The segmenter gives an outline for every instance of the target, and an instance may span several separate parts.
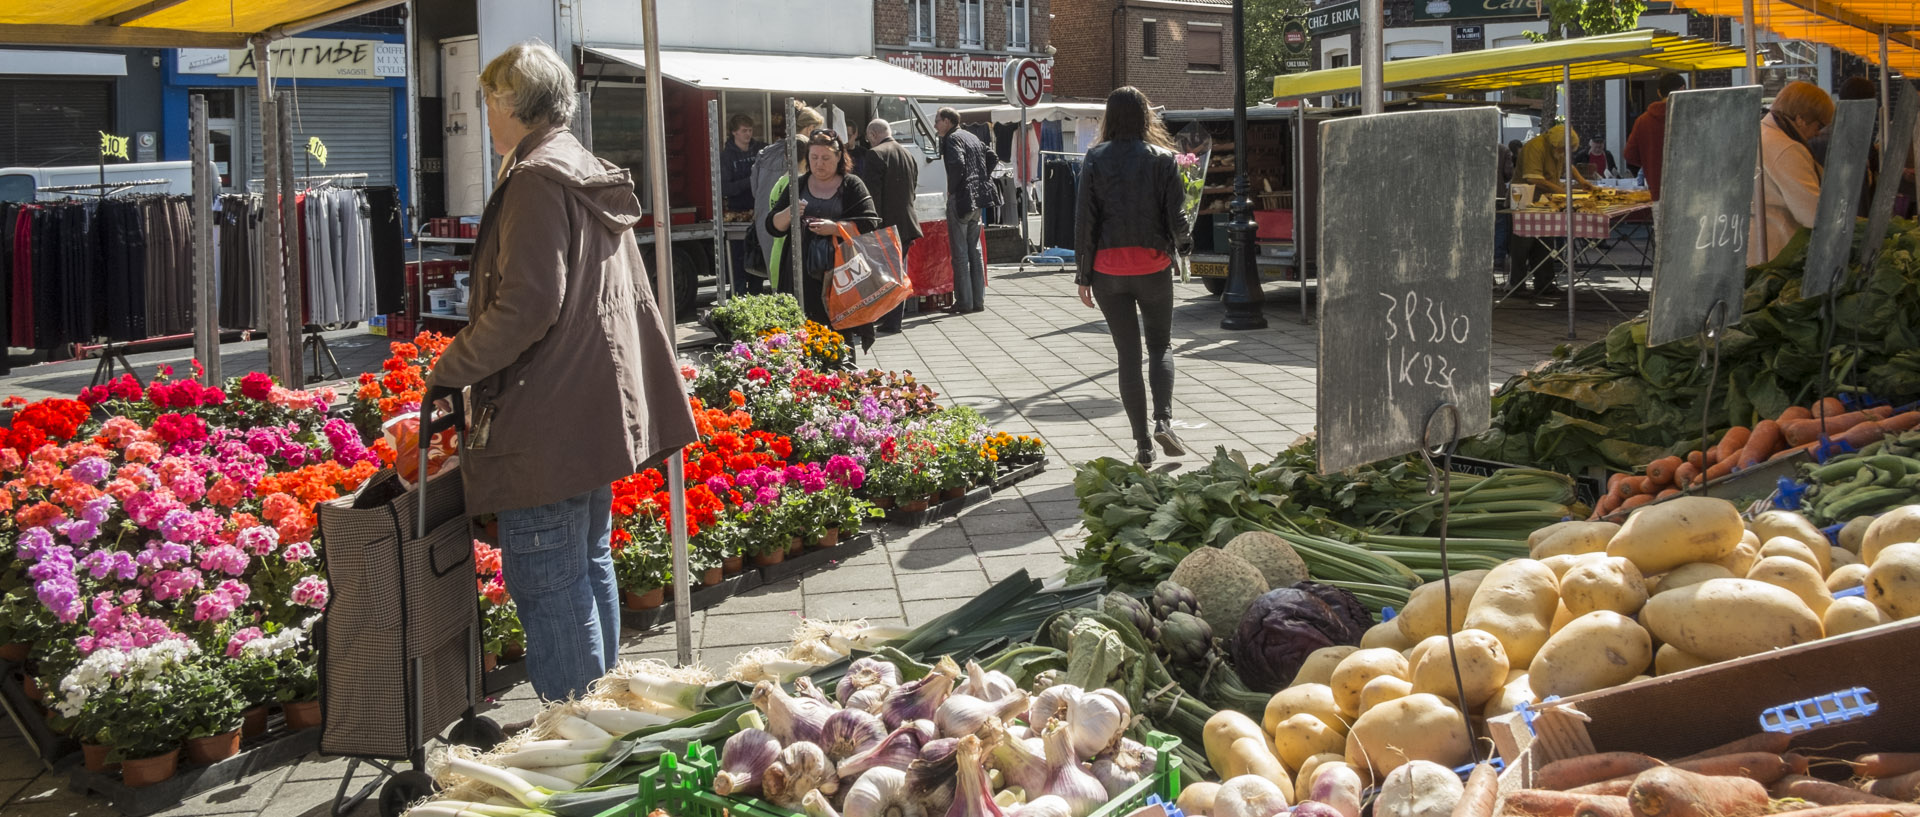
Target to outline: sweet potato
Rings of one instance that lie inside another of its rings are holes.
[[[1678,487],[1670,487],[1663,490],[1655,496],[1655,501],[1662,501],[1682,494],[1682,489]]]
[[[1805,419],[1813,416],[1812,412],[1809,408],[1800,406],[1791,406],[1784,410],[1778,419],[1779,422],[1785,422],[1791,420]]]
[[[1684,461],[1679,456],[1668,456],[1656,460],[1648,465],[1646,475],[1650,484],[1656,486],[1672,484],[1675,471]]]
[[[1809,419],[1793,421],[1782,424],[1785,439],[1789,444],[1798,445],[1818,440],[1824,432],[1829,439],[1862,423],[1876,421],[1877,417],[1865,411],[1856,411],[1826,416],[1823,420],[1818,416]]]
[[[1763,752],[1744,752],[1677,762],[1672,766],[1694,773],[1708,776],[1743,777],[1765,784],[1771,784],[1786,776],[1791,770],[1788,763],[1781,755]]]
[[[1675,478],[1675,485],[1683,489],[1691,486],[1697,482],[1704,469],[1691,462],[1686,462],[1676,469]]]
[[[1837,434],[1830,434],[1829,438],[1836,442],[1844,442],[1857,450],[1880,440],[1886,436],[1888,430],[1879,422],[1870,420],[1856,424]]]
[[[1626,796],[1590,796],[1585,798],[1575,812],[1575,817],[1633,817],[1632,809]]]
[[[1875,778],[1889,778],[1920,771],[1920,752],[1879,752],[1860,755],[1851,764],[1855,772],[1862,777]]]
[[[1851,804],[1853,805],[1826,806],[1782,812],[1796,817],[1920,817],[1920,805],[1910,804]]]
[[[1889,434],[1901,433],[1920,426],[1920,411],[1910,411],[1892,416],[1880,421],[1881,427]]]
[[[1534,787],[1562,791],[1623,776],[1631,776],[1663,765],[1661,761],[1644,754],[1629,752],[1606,752],[1555,761],[1544,766],[1535,774],[1533,781]]]
[[[1696,449],[1687,453],[1685,462],[1692,465],[1696,468],[1703,469],[1708,465],[1702,452]]]
[[[1635,817],[1758,817],[1769,810],[1770,800],[1766,787],[1754,780],[1743,777],[1712,777],[1673,767],[1650,769],[1637,777],[1628,796]]]
[[[1920,770],[1893,777],[1887,777],[1874,780],[1865,788],[1869,793],[1903,802],[1910,802],[1920,798]]]
[[[1680,758],[1675,762],[1685,762],[1720,756],[1756,752],[1778,754],[1786,752],[1791,740],[1791,736],[1774,732],[1759,732],[1759,733],[1690,755]]]
[[[1738,453],[1744,449],[1752,434],[1752,430],[1745,426],[1735,426],[1729,429],[1712,451],[1717,453],[1718,457],[1723,460],[1737,457]]]
[[[1476,765],[1466,782],[1460,799],[1456,805],[1451,817],[1493,817],[1493,812],[1498,795],[1499,785],[1498,781],[1499,773],[1491,763],[1481,763]]]
[[[1629,775],[1574,788],[1569,793],[1585,795],[1625,796],[1629,791],[1634,780],[1637,775]]]
[[[1610,495],[1618,495],[1624,500],[1624,486],[1625,482],[1631,475],[1624,473],[1615,473],[1609,479],[1607,483],[1607,493]]]
[[[1824,806],[1837,806],[1867,804],[1890,804],[1899,802],[1853,788],[1802,775],[1789,775],[1776,783],[1771,789],[1772,794],[1781,799],[1796,798]]]
[[[1727,476],[1732,472],[1736,462],[1735,460],[1722,460],[1706,470],[1704,476],[1708,482]]]
[[[1576,817],[1579,808],[1592,798],[1558,791],[1539,789],[1521,789],[1507,793],[1501,802],[1500,814],[1518,817]]]
[[[1773,420],[1764,420],[1756,424],[1740,454],[1736,456],[1736,468],[1745,468],[1766,460],[1785,444],[1782,430],[1780,424]]]
[[[1811,452],[1814,448],[1820,445],[1820,441],[1816,440],[1815,441],[1803,444],[1791,446],[1777,451],[1769,457],[1767,461],[1779,460],[1790,456],[1796,452],[1805,451]]]
[[[1627,483],[1628,487],[1627,494],[1629,498],[1640,495],[1646,495],[1656,493],[1652,488],[1650,479],[1644,476],[1629,477]]]
[[[1635,509],[1653,502],[1656,497],[1651,494],[1641,493],[1628,497],[1611,515],[1623,515]]]
[[[1829,417],[1846,413],[1845,405],[1835,397],[1825,397],[1818,401],[1811,407],[1810,416],[1815,417]]]

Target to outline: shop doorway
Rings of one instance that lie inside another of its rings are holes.
[[[219,192],[226,193],[237,192],[235,176],[236,160],[245,157],[235,151],[248,142],[242,130],[245,120],[237,115],[238,93],[232,89],[195,89],[191,93],[203,95],[207,101],[208,121],[209,156],[219,177]]]

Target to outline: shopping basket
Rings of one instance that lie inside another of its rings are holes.
[[[396,816],[415,800],[433,793],[433,780],[425,774],[425,744],[457,720],[449,741],[489,746],[501,739],[498,725],[474,713],[482,692],[479,598],[475,588],[472,540],[458,467],[446,469],[409,492],[393,469],[383,470],[352,496],[318,505],[318,519],[331,595],[318,634],[323,721],[320,752],[352,758],[333,807],[336,815],[352,810],[383,781],[381,813]],[[420,440],[465,423],[460,397],[452,394],[453,410],[433,421],[433,395],[423,402]],[[351,798],[346,793],[361,762],[375,767],[381,773]],[[426,474],[429,445],[421,444],[419,474]],[[396,761],[411,761],[413,771],[398,771]]]

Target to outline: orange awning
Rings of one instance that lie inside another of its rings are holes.
[[[49,2],[10,0],[0,6],[0,43],[88,46],[245,48],[248,38],[259,33],[275,40],[400,3],[406,0],[53,0]]]
[[[1888,57],[1886,61],[1891,68],[1907,76],[1920,75],[1920,0],[1755,0],[1755,25],[1782,38],[1817,42],[1845,51],[1876,65],[1880,63],[1880,42],[1883,32],[1887,35]],[[1675,0],[1674,5],[1705,14],[1741,19],[1743,12],[1743,0]]]

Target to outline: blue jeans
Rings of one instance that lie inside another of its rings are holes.
[[[977,311],[984,308],[985,264],[981,243],[981,212],[977,209],[961,215],[949,209],[947,223],[954,276],[954,307],[961,311]]]
[[[527,635],[527,672],[537,694],[544,700],[555,701],[586,694],[589,685],[613,667],[618,657],[620,629],[619,602],[610,546],[612,486],[548,505],[497,513],[505,581]]]

